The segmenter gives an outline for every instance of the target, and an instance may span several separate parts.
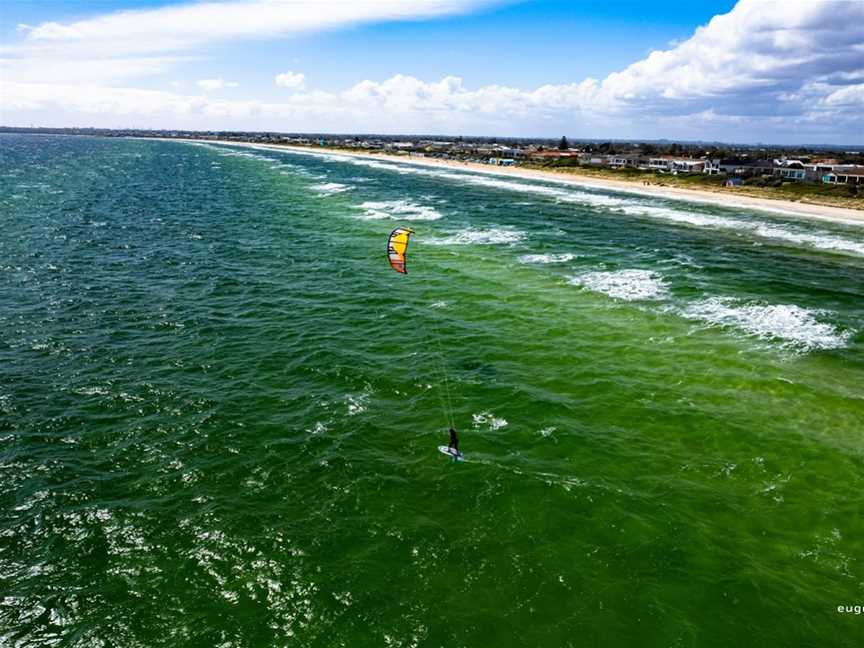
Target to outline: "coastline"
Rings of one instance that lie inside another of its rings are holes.
[[[655,184],[643,185],[634,181],[581,177],[568,177],[560,172],[514,167],[493,167],[479,163],[395,155],[384,153],[366,153],[340,150],[223,140],[186,140],[166,139],[166,141],[186,141],[311,154],[341,156],[352,158],[368,159],[443,169],[468,171],[496,176],[556,183],[572,186],[702,203],[730,208],[754,209],[799,217],[829,221],[860,226],[864,226],[864,210],[741,195],[726,193],[681,188]]]

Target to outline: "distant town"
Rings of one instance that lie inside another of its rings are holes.
[[[335,149],[454,160],[501,166],[543,167],[568,172],[613,172],[620,178],[633,180],[658,176],[714,187],[775,188],[797,185],[799,194],[805,186],[825,188],[824,194],[856,199],[864,197],[864,149],[857,148],[752,145],[694,142],[643,141],[637,142],[551,139],[467,137],[309,134],[291,133],[164,130],[65,128],[22,128],[0,127],[0,132],[19,132],[117,137],[142,137],[232,141]]]

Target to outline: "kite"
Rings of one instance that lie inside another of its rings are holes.
[[[406,261],[406,254],[410,235],[414,233],[412,229],[403,227],[398,227],[391,232],[388,239],[387,248],[388,259],[391,266],[395,271],[403,274],[407,274]]]

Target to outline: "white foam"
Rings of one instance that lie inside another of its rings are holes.
[[[621,205],[620,210],[630,215],[644,216],[701,227],[729,230],[737,233],[754,235],[760,238],[769,239],[830,251],[837,251],[864,256],[864,244],[825,232],[804,231],[794,226],[770,223],[762,220],[746,220],[641,204]]]
[[[598,271],[585,273],[571,278],[570,283],[580,286],[588,290],[605,294],[613,298],[628,301],[659,299],[668,297],[668,290],[661,276],[653,271],[635,269],[627,269],[616,271]]]
[[[345,192],[354,188],[352,186],[334,182],[329,182],[312,185],[310,186],[313,190],[317,191],[319,196],[327,196]]]
[[[328,158],[332,161],[343,162],[347,161],[354,165],[391,171],[403,174],[415,173],[415,169],[411,167],[406,167],[360,158],[351,158],[347,159],[340,157],[332,157]]]
[[[322,434],[328,430],[328,426],[324,422],[318,421],[311,427],[306,430],[306,431],[314,435]]]
[[[471,415],[475,429],[483,426],[487,427],[491,431],[496,431],[508,425],[508,423],[505,419],[496,417],[492,412],[486,411]]]
[[[864,243],[859,243],[833,235],[827,234],[806,233],[790,231],[781,227],[764,224],[760,224],[754,228],[753,232],[762,237],[783,240],[819,249],[849,253],[864,256]]]
[[[852,332],[841,330],[829,323],[819,321],[818,317],[827,315],[825,311],[807,309],[796,305],[768,305],[756,303],[743,304],[735,299],[726,297],[713,297],[692,304],[683,310],[683,316],[706,322],[713,325],[736,328],[764,339],[781,340],[803,350],[840,348],[846,345]]]
[[[577,255],[569,253],[562,253],[560,254],[533,254],[523,255],[519,257],[519,261],[524,264],[553,264],[566,263],[578,257]]]
[[[345,402],[347,406],[347,413],[349,416],[353,416],[366,412],[369,395],[368,393],[364,393],[357,395],[346,395]]]
[[[104,387],[98,386],[91,387],[85,387],[72,390],[74,394],[90,396],[95,395],[110,395],[110,391]]]
[[[626,204],[626,199],[605,195],[544,185],[529,181],[520,182],[489,175],[482,172],[470,172],[443,170],[403,163],[392,163],[361,158],[341,157],[317,153],[297,152],[301,154],[314,155],[324,158],[329,161],[348,162],[355,165],[390,171],[404,175],[412,174],[447,179],[474,185],[545,196],[565,202],[580,203],[602,206],[617,206]]]
[[[435,245],[513,245],[519,243],[526,237],[525,233],[517,230],[505,229],[480,229],[470,228],[455,233],[451,236],[440,239],[427,241],[427,243]]]
[[[543,196],[563,202],[584,204],[597,206],[616,207],[626,204],[628,200],[613,196],[598,194],[529,182],[520,182],[493,176],[469,173],[437,170],[421,167],[401,167],[400,166],[377,163],[366,165],[392,170],[402,174],[413,174],[446,179],[468,184],[490,188]],[[526,203],[516,203],[524,206]]]
[[[393,219],[398,220],[418,220],[431,221],[441,219],[442,215],[432,207],[405,200],[395,200],[391,201],[366,201],[356,208],[365,210],[363,216],[358,217],[363,220]]]

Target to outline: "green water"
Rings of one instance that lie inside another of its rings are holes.
[[[864,228],[770,214],[482,176],[272,151],[166,142],[3,135],[0,143],[0,646],[520,646],[861,646],[864,616],[837,612],[838,605],[864,605]],[[414,227],[407,277],[386,266],[385,237],[396,224]],[[452,412],[466,461],[453,464],[436,451]]]

